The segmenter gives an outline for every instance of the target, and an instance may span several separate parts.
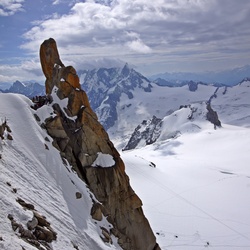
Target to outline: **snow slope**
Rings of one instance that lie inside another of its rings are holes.
[[[67,163],[63,162],[58,152],[51,144],[52,140],[38,124],[33,115],[36,111],[30,109],[31,101],[22,95],[12,94],[4,94],[0,93],[0,121],[6,119],[9,126],[12,132],[13,141],[0,139],[0,152],[1,156],[0,163],[0,208],[0,236],[2,239],[0,242],[0,249],[6,250],[15,249],[21,249],[32,250],[37,249],[24,241],[18,237],[18,233],[12,230],[8,214],[12,214],[15,220],[24,224],[34,216],[31,211],[25,210],[15,201],[18,197],[29,203],[33,204],[38,212],[42,215],[46,216],[47,220],[51,223],[51,227],[57,232],[57,240],[50,243],[53,250],[67,250],[79,248],[88,250],[99,249],[120,249],[114,238],[114,245],[106,244],[100,238],[101,231],[100,226],[110,227],[106,220],[99,222],[92,220],[90,214],[92,203],[90,195],[92,195],[86,186],[71,169]],[[50,107],[45,105],[37,111],[40,117],[44,117],[53,111]],[[82,198],[76,200],[76,192],[82,193]],[[12,190],[16,189],[16,193]]]
[[[223,124],[223,128],[215,130],[208,123],[204,123],[201,130],[194,133],[186,133],[175,139],[164,140],[140,149],[121,152],[121,156],[125,162],[127,172],[130,178],[131,184],[142,200],[145,214],[149,220],[153,229],[157,236],[157,240],[163,250],[172,250],[215,249],[219,250],[238,249],[250,250],[250,198],[249,194],[250,186],[250,148],[250,129]],[[154,169],[151,162],[156,164]]]
[[[227,123],[229,124],[250,127],[250,111],[249,113],[250,107],[250,80],[246,80],[233,87],[225,87],[219,88],[216,94],[216,98],[213,98],[211,102],[213,107],[218,113],[219,117],[223,123]]]

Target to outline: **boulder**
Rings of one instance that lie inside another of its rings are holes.
[[[76,192],[76,199],[81,199],[82,198],[82,194],[80,192]]]
[[[29,230],[33,230],[38,224],[38,221],[36,217],[34,216],[31,221],[30,219],[27,223],[27,227]]]
[[[47,221],[45,216],[40,215],[37,211],[33,211],[34,217],[37,219],[38,223],[39,226],[44,227],[42,226],[49,227],[50,225],[51,224]]]
[[[103,217],[102,214],[102,205],[99,203],[94,203],[91,209],[91,215],[94,220],[101,221]]]

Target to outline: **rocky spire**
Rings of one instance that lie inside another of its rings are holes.
[[[78,77],[74,68],[70,66],[65,67],[61,61],[58,53],[56,43],[54,39],[51,38],[43,42],[40,49],[40,58],[43,71],[46,77],[46,93],[56,97],[52,103],[55,114],[45,120],[44,126],[53,140],[53,145],[60,151],[63,158],[67,159],[78,174],[86,183],[94,194],[98,202],[93,200],[93,206],[90,212],[93,218],[99,221],[104,215],[108,220],[113,226],[112,230],[106,228],[106,232],[113,234],[118,238],[118,243],[123,249],[132,250],[156,250],[160,249],[148,222],[143,213],[141,201],[130,186],[129,179],[125,172],[125,167],[118,152],[109,139],[108,135],[99,122],[96,115],[91,108],[86,94],[81,88]],[[59,103],[62,101],[68,103],[64,106]]]
[[[55,40],[52,38],[49,39],[44,41],[41,47],[40,48],[40,59],[43,72],[46,78],[45,87],[46,85],[46,94],[51,93],[51,90],[53,90],[49,87],[52,85],[48,83],[52,81],[52,80],[54,68],[62,67],[64,67],[60,59]]]

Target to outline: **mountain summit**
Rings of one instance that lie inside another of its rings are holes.
[[[151,92],[152,86],[147,78],[142,75],[136,71],[132,67],[131,69],[127,63],[121,68],[104,68],[82,71],[79,72],[82,84],[82,88],[85,90],[88,95],[90,101],[91,107],[95,110],[100,121],[103,126],[107,130],[113,126],[117,120],[118,115],[117,110],[117,106],[123,94],[126,98],[131,99],[134,97],[134,93],[137,88],[141,92]]]
[[[160,249],[148,222],[143,213],[142,208],[142,203],[129,184],[129,179],[125,172],[125,166],[119,155],[102,126],[98,121],[96,114],[92,111],[86,94],[81,88],[78,77],[74,68],[70,66],[65,67],[61,61],[58,53],[56,43],[54,39],[51,38],[43,42],[40,49],[41,64],[46,80],[46,92],[53,100],[51,104],[53,109],[53,114],[41,121],[41,125],[46,129],[48,133],[53,139],[53,144],[61,153],[62,158],[67,160],[80,177],[88,186],[95,196],[91,212],[93,219],[100,220],[104,217],[113,225],[113,229],[104,228],[105,234],[105,240],[109,241],[110,233],[118,237],[118,243],[124,249],[143,249],[153,250]],[[129,68],[125,66],[120,73],[129,78],[130,74]]]

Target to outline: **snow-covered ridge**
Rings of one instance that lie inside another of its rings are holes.
[[[24,209],[16,200],[19,198],[35,206],[35,208],[40,214],[45,216],[57,234],[57,240],[48,244],[53,249],[67,250],[82,249],[120,249],[113,237],[113,245],[103,242],[100,237],[101,233],[101,227],[107,228],[112,226],[104,219],[99,222],[92,219],[89,213],[90,209],[91,211],[93,195],[86,186],[71,169],[67,162],[63,162],[59,153],[52,144],[52,140],[42,128],[41,128],[33,115],[37,112],[30,108],[32,102],[27,98],[21,95],[13,94],[4,94],[0,93],[0,121],[6,119],[11,131],[12,141],[5,139],[0,141],[0,153],[1,157],[0,162],[1,173],[0,178],[0,203],[1,207],[0,218],[1,222],[0,229],[0,248],[4,250],[17,249],[35,250],[37,248],[29,244],[20,238],[18,231],[14,232],[11,226],[11,222],[7,217],[10,213],[18,223],[22,223],[25,228],[27,222],[32,219],[32,212]],[[47,105],[38,110],[49,117],[51,111]]]

